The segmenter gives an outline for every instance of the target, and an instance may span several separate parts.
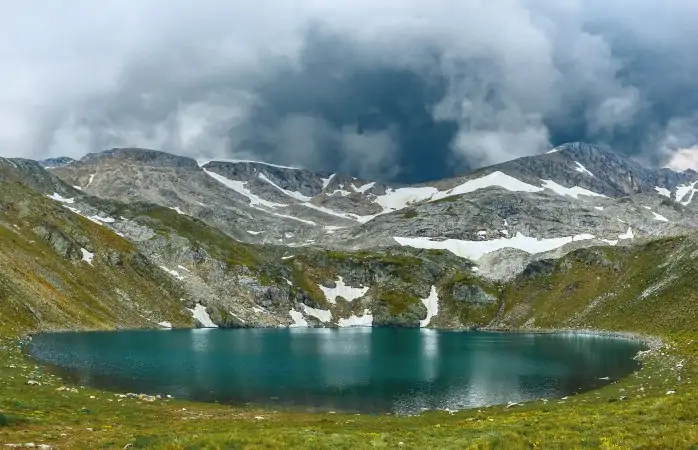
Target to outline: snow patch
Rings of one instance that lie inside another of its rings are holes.
[[[199,303],[197,303],[194,309],[186,308],[191,312],[194,319],[200,323],[202,327],[207,328],[219,328],[211,319],[205,307]]]
[[[633,231],[631,227],[628,227],[626,233],[620,234],[618,236],[619,239],[624,240],[630,239],[634,239],[634,235]]]
[[[333,196],[338,193],[342,195],[344,197],[351,195],[351,192],[341,189],[335,189],[332,193],[326,194],[329,196]]]
[[[82,260],[92,266],[92,262],[94,258],[94,254],[83,248],[81,248],[82,256]]]
[[[585,196],[602,197],[606,198],[606,195],[599,194],[581,187],[577,186],[570,188],[565,187],[551,180],[542,180],[545,188],[549,189],[560,195],[565,196],[569,196],[578,199],[580,195]]]
[[[72,186],[73,188],[77,190],[82,191],[82,187],[78,186]]]
[[[254,206],[257,205],[265,206],[270,208],[283,207],[287,205],[285,205],[265,200],[254,194],[244,186],[248,183],[229,179],[214,172],[208,171],[207,169],[203,169],[205,173],[225,186],[244,196],[250,200],[250,205]]]
[[[438,200],[453,195],[458,195],[472,192],[491,187],[500,187],[506,190],[514,192],[540,192],[542,188],[525,183],[517,179],[499,171],[495,171],[483,177],[467,181],[464,183],[449,190],[441,192],[433,196],[432,200]]]
[[[362,193],[362,194],[374,187],[376,183],[374,182],[370,182],[357,188],[352,182],[351,186],[352,188],[355,192]]]
[[[671,193],[668,189],[661,187],[655,186],[654,188],[656,192],[668,198],[671,198]]]
[[[160,266],[161,269],[169,274],[173,276],[177,279],[181,281],[182,280],[184,280],[184,276],[183,276],[178,272],[175,270],[168,269],[166,266]]]
[[[158,325],[164,328],[172,328],[172,324],[170,322],[166,321],[161,321],[163,322],[158,322]]]
[[[89,180],[85,188],[89,187],[93,182],[96,174],[91,174],[89,178]]]
[[[677,186],[675,196],[675,200],[680,203],[686,206],[691,203],[692,200],[696,191],[695,187],[698,181]]]
[[[228,311],[229,314],[237,319],[243,324],[247,323],[246,322],[245,320],[236,314],[231,311]]]
[[[328,234],[332,234],[337,230],[339,230],[344,228],[346,228],[342,226],[338,226],[328,225],[329,226],[325,226],[324,228],[327,233]]]
[[[292,308],[289,312],[289,313],[294,323],[288,326],[291,328],[300,327],[308,327],[309,325],[307,321],[305,319],[302,313],[293,309]]]
[[[428,297],[421,300],[427,310],[427,315],[425,319],[420,321],[420,327],[426,327],[430,322],[432,318],[438,314],[438,294],[435,286],[431,286],[431,291]]]
[[[247,230],[246,232],[252,235],[258,235],[264,232],[259,231],[255,231]]]
[[[615,240],[601,239],[601,241],[602,241],[609,244],[609,245],[613,246],[617,245],[618,241],[619,240]]]
[[[554,148],[554,149],[547,151],[546,154],[551,154],[559,152],[559,149],[558,148]]]
[[[604,207],[602,206],[596,206],[593,208],[599,211],[603,211],[604,209]]]
[[[98,215],[94,215],[90,217],[89,218],[98,223],[114,223],[116,220],[114,218],[108,217],[103,217]]]
[[[320,285],[318,286],[323,292],[327,301],[332,304],[336,304],[336,297],[342,297],[349,302],[362,297],[369,291],[369,287],[354,288],[345,284],[343,278],[339,275],[335,288],[330,288]]]
[[[185,267],[181,265],[178,265],[177,267],[182,270],[187,271],[185,272],[190,272],[190,270]]]
[[[575,165],[576,165],[575,169],[576,171],[581,173],[585,173],[591,176],[591,177],[595,177],[593,173],[592,173],[580,163],[578,161],[574,161]]]
[[[468,180],[461,184],[445,191],[440,191],[433,187],[415,187],[401,188],[394,190],[390,189],[383,195],[377,197],[375,202],[384,208],[384,213],[396,210],[402,209],[412,204],[428,200],[433,201],[445,198],[451,196],[464,194],[491,187],[500,187],[509,191],[516,192],[538,192],[544,189],[542,188],[525,183],[500,171],[496,171],[482,177],[474,179]]]
[[[664,216],[652,211],[653,217],[654,215],[654,220],[656,220],[664,222],[669,222],[669,219]]]
[[[306,207],[322,212],[326,214],[335,216],[354,221],[359,221],[360,223],[364,219],[363,216],[360,216],[353,214],[339,212],[328,208],[316,205],[312,203],[307,202],[300,204]],[[365,222],[371,219],[376,216],[366,216]]]
[[[596,236],[589,234],[581,234],[574,236],[538,239],[533,237],[528,237],[519,232],[513,238],[501,238],[483,241],[471,241],[451,239],[434,241],[427,237],[394,237],[393,239],[400,245],[426,249],[438,249],[449,250],[457,256],[470,259],[476,261],[486,254],[505,248],[515,248],[533,254],[554,250],[572,242],[592,239]]]
[[[369,309],[364,309],[364,316],[359,316],[353,315],[346,319],[342,318],[339,319],[338,324],[339,327],[371,327],[373,323],[373,317]]]
[[[47,196],[50,198],[56,201],[67,204],[73,204],[74,202],[74,198],[66,198],[57,193],[52,193],[54,194]]]
[[[186,215],[187,214],[183,212],[180,208],[181,207],[175,207],[173,208],[169,208],[171,209],[178,213],[178,214],[182,215]]]
[[[211,162],[239,163],[248,163],[259,164],[271,167],[286,169],[297,170],[302,170],[301,168],[281,165],[275,164],[259,161],[250,160],[230,159],[217,159],[211,160],[203,159],[200,159],[196,161],[200,168]]]
[[[407,187],[405,188],[400,188],[395,190],[387,189],[386,194],[377,197],[374,202],[380,205],[384,209],[383,213],[402,209],[412,204],[427,200],[440,191],[433,187]]]
[[[303,308],[306,315],[314,317],[320,320],[321,322],[326,323],[331,321],[332,315],[330,311],[326,310],[319,309],[313,308],[304,304],[300,304]]]
[[[306,202],[310,201],[312,197],[305,196],[299,192],[295,191],[291,191],[283,188],[279,186],[273,182],[267,177],[263,174],[259,172],[258,178],[266,182],[271,185],[275,188],[288,196],[301,201]]]
[[[276,216],[290,219],[307,224],[315,226],[317,225],[316,223],[310,220],[303,219],[288,215],[272,212],[271,214],[275,215]],[[302,204],[305,205],[307,204]]]
[[[336,175],[337,174],[332,174],[327,178],[321,178],[323,185],[322,190],[326,189],[331,181]]]

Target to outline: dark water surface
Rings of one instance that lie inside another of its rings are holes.
[[[134,331],[48,334],[35,336],[30,347],[33,356],[81,384],[125,392],[171,395],[176,397],[238,404],[250,402],[257,405],[308,410],[415,413],[425,409],[456,409],[563,396],[601,386],[611,381],[631,373],[640,366],[632,357],[644,347],[635,341],[590,335],[459,332],[407,329],[355,328],[351,329],[269,329]]]

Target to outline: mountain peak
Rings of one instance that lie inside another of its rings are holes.
[[[52,158],[48,158],[43,160],[37,161],[41,166],[48,169],[53,168],[60,167],[76,162],[73,158],[62,156],[60,157]]]
[[[158,150],[138,148],[115,148],[97,153],[91,153],[84,156],[80,161],[84,163],[91,163],[106,159],[112,159],[116,161],[127,161],[139,164],[156,167],[188,167],[193,168],[198,167],[197,162],[191,158],[176,155]]]

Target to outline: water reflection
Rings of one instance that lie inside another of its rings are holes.
[[[638,367],[631,358],[641,348],[636,342],[575,334],[546,335],[507,333],[468,333],[419,330],[355,328],[351,329],[286,329],[206,330],[154,332],[72,333],[36,336],[31,350],[40,359],[59,367],[85,384],[125,391],[167,394],[194,399],[235,403],[252,402],[284,407],[413,413],[426,409],[454,409],[543,398],[559,397],[607,383],[599,378],[617,379]]]

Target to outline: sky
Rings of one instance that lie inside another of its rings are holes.
[[[0,155],[36,158],[82,155],[115,147],[146,147],[198,158],[243,158],[345,173],[364,178],[408,183],[441,178],[523,156],[535,155],[567,141],[588,141],[631,157],[648,166],[668,166],[678,170],[698,167],[698,54],[694,47],[698,3],[693,0],[367,0],[261,0],[253,2],[218,0],[27,0],[20,2],[0,1]]]

